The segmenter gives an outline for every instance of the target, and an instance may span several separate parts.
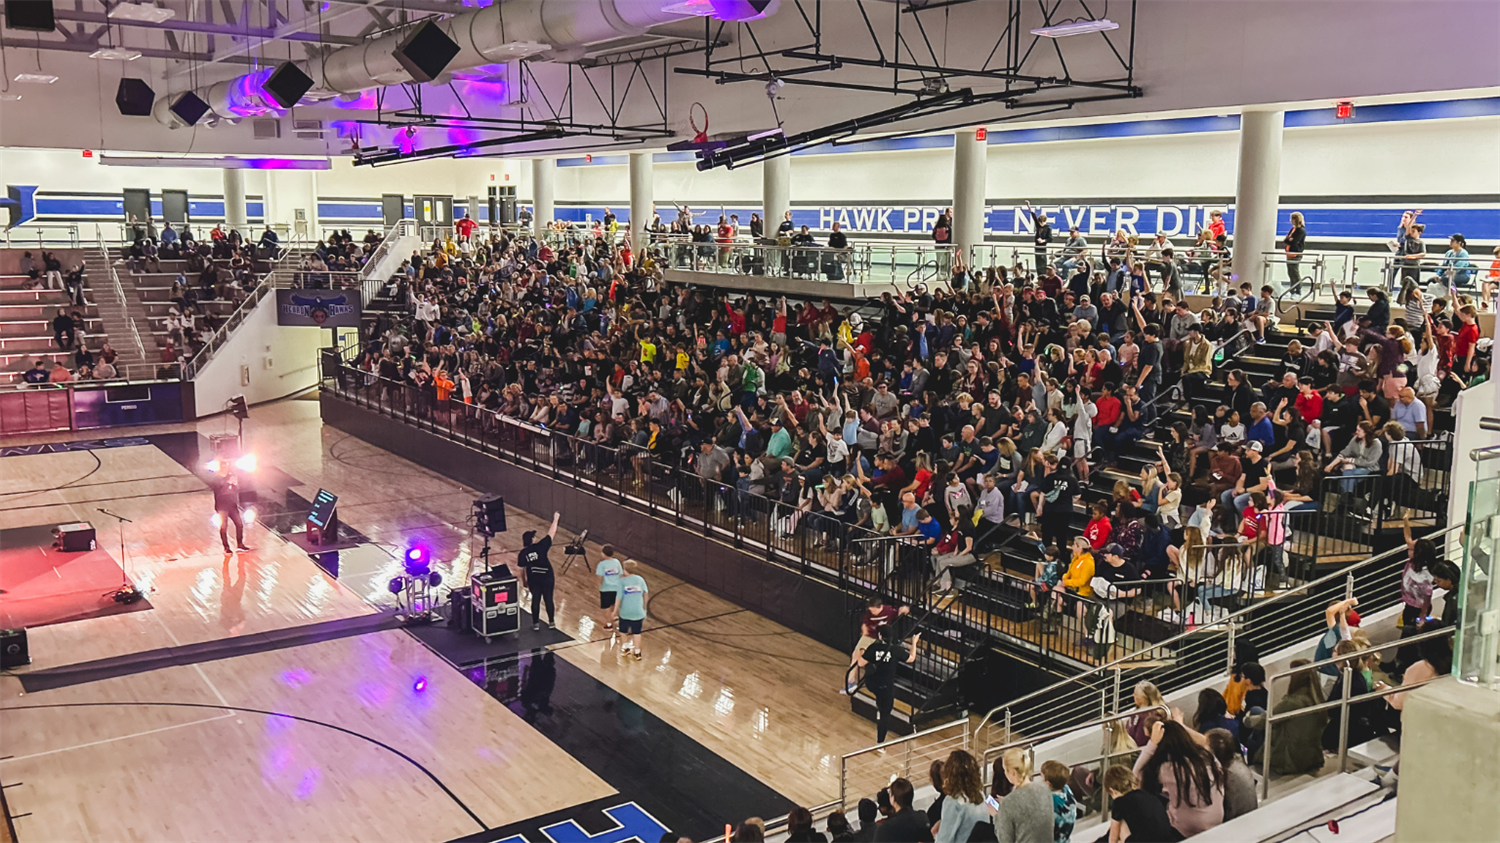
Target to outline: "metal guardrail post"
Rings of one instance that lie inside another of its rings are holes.
[[[1236,643],[1238,624],[1230,622],[1227,626],[1227,658],[1226,673],[1232,674],[1236,666]]]
[[[1263,755],[1261,777],[1259,784],[1259,798],[1262,803],[1268,798],[1271,773],[1272,739],[1274,720],[1270,715],[1275,711],[1278,701],[1278,696],[1275,683],[1268,679],[1267,684],[1267,714],[1264,724],[1264,738],[1261,750]]]
[[[1352,666],[1347,663],[1341,667],[1342,683],[1342,703],[1340,707],[1340,721],[1338,745],[1338,773],[1344,773],[1347,767],[1348,737],[1350,715],[1349,704],[1352,681]]]
[[[1004,712],[1005,743],[1009,743],[1013,739],[1012,726],[1012,711],[1007,707]]]
[[[1346,575],[1344,600],[1348,600],[1354,598],[1355,577],[1352,571]]]

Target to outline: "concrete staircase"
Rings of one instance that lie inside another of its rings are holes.
[[[141,334],[142,326],[149,325],[145,310],[127,272],[120,272],[106,248],[96,244],[87,255],[90,281],[102,326],[107,339],[118,355],[115,365],[121,375],[129,373],[137,377],[147,377],[148,365],[157,361],[147,358]]]

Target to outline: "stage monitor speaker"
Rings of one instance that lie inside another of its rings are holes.
[[[291,108],[313,87],[313,80],[295,64],[291,62],[282,62],[263,85],[263,89],[283,108]]]
[[[438,26],[429,20],[417,27],[397,47],[392,54],[417,82],[430,82],[440,74],[460,51],[460,47]]]
[[[0,631],[0,669],[13,669],[30,664],[26,629],[6,629]]]
[[[56,29],[53,0],[5,0],[4,5],[6,28],[25,31],[48,32]]]
[[[191,91],[187,91],[178,96],[171,104],[170,109],[175,116],[181,120],[188,126],[194,126],[209,110],[209,105]]]
[[[96,546],[96,533],[94,528],[89,522],[77,522],[58,525],[53,531],[56,538],[55,546],[62,552],[82,552],[94,550]]]
[[[127,116],[151,116],[154,99],[154,91],[143,79],[126,77],[119,81],[116,98],[117,107],[121,114]]]
[[[487,495],[476,500],[473,505],[473,511],[476,533],[488,536],[507,531],[504,498],[499,496]]]

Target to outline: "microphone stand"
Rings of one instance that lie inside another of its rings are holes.
[[[143,599],[144,595],[131,583],[128,573],[128,559],[126,551],[124,528],[124,523],[134,523],[132,519],[126,518],[118,514],[102,508],[97,508],[98,512],[116,519],[118,523],[120,539],[120,563],[122,574],[122,584],[120,588],[108,595],[116,602],[124,604],[129,604]]]

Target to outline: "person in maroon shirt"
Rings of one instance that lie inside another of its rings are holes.
[[[1457,311],[1461,326],[1452,346],[1452,370],[1465,375],[1474,372],[1474,356],[1480,333],[1477,324],[1477,314],[1472,305],[1465,305]]]
[[[858,667],[859,660],[865,648],[879,640],[883,629],[899,617],[909,613],[909,606],[888,606],[882,596],[877,595],[869,600],[869,604],[861,619],[861,636],[851,656],[850,666],[846,675],[847,685],[839,692],[846,695],[852,694],[858,687],[859,678]]]
[[[1117,432],[1110,429],[1119,423],[1123,406],[1121,401],[1115,394],[1115,384],[1106,383],[1101,388],[1102,394],[1094,402],[1097,412],[1093,420],[1093,430],[1094,444],[1108,453],[1116,447]]]

